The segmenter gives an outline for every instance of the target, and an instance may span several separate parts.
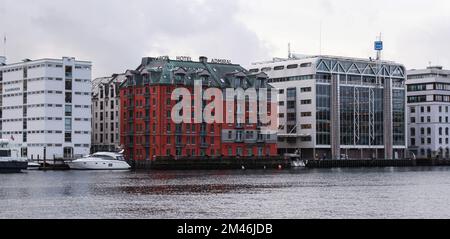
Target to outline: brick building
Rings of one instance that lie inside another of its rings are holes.
[[[162,58],[143,58],[140,66],[135,70],[128,70],[125,74],[127,79],[121,84],[120,91],[121,119],[120,117],[121,143],[124,148],[127,159],[138,160],[149,160],[160,157],[258,157],[275,156],[277,152],[277,135],[263,132],[260,123],[251,124],[247,119],[250,113],[245,110],[246,122],[237,124],[219,123],[208,124],[204,123],[185,123],[177,124],[173,122],[171,115],[172,109],[178,102],[171,99],[173,90],[182,87],[194,94],[194,83],[201,80],[203,89],[214,87],[224,91],[228,88],[255,88],[258,93],[261,88],[272,88],[267,83],[267,74],[251,74],[239,65],[219,61],[210,61],[205,57],[201,57],[199,63],[189,60],[172,60],[167,57]],[[210,102],[202,101],[203,107]],[[243,111],[234,111],[242,115]],[[193,113],[196,106],[192,106]],[[224,113],[228,109],[224,106]],[[271,113],[268,106],[269,115]]]

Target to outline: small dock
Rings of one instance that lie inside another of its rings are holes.
[[[54,159],[46,160],[39,160],[33,161],[40,165],[39,170],[48,171],[53,170],[57,171],[66,170],[70,170],[70,169],[67,163],[68,160],[67,159],[59,158],[52,158]]]

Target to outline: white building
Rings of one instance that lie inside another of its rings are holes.
[[[430,158],[434,157],[445,158],[450,158],[450,123],[449,119],[450,115],[450,70],[444,70],[439,66],[433,66],[425,69],[415,70],[411,70],[407,72],[408,120],[408,133],[409,137],[408,144],[411,152],[415,154],[417,158]]]
[[[81,61],[76,61],[75,58],[64,57],[60,59],[49,59],[31,60],[27,59],[22,62],[0,66],[1,110],[1,124],[0,133],[3,138],[11,139],[16,148],[20,148],[23,156],[35,159],[51,159],[55,157],[59,158],[63,157],[68,158],[89,154],[91,142],[91,62]]]
[[[125,74],[116,74],[110,77],[97,78],[93,80],[92,91],[92,152],[105,151],[109,151],[113,152],[120,149],[120,93],[119,88],[121,83],[126,80]]]
[[[370,158],[389,159],[405,158],[406,154],[406,118],[405,69],[401,64],[388,61],[376,61],[369,59],[329,56],[294,56],[287,59],[276,58],[271,61],[255,63],[250,67],[251,72],[265,72],[269,77],[269,83],[279,90],[279,119],[280,124],[278,142],[279,154],[299,152],[304,159],[336,159],[343,158],[366,159]]]

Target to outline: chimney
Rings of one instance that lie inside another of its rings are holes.
[[[203,63],[207,63],[208,59],[206,56],[200,56],[199,59],[200,62]]]

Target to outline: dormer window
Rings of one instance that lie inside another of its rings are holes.
[[[176,74],[178,75],[175,75],[175,79],[176,83],[183,83],[184,81],[184,75],[180,74]]]

